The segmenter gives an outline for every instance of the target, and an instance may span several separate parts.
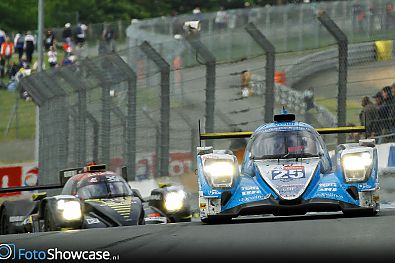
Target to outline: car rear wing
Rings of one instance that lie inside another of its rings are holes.
[[[242,131],[240,132],[232,132],[210,133],[200,133],[199,131],[199,137],[200,141],[204,140],[217,139],[224,139],[243,138],[247,138],[249,137],[254,133],[249,131],[244,132]],[[352,127],[346,127],[324,128],[319,128],[315,129],[318,133],[323,134],[327,134],[348,133],[352,133],[365,132],[367,127],[363,126],[354,126]]]
[[[70,177],[76,174],[81,172],[83,168],[71,168],[73,169],[69,169],[61,170],[59,173],[59,182],[61,183],[55,184],[42,185],[34,186],[24,186],[18,187],[0,188],[0,194],[4,193],[19,192],[31,191],[40,190],[59,189],[63,187]]]

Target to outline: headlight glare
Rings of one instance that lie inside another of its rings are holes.
[[[181,191],[169,192],[165,195],[165,200],[164,205],[167,211],[170,212],[175,212],[181,210],[184,204],[185,198],[186,198],[186,194],[184,191],[180,190]]]
[[[232,183],[233,183],[233,179],[236,173],[236,169],[234,163],[230,161],[220,161],[214,160],[216,161],[206,161],[206,163],[204,167],[204,172],[205,174],[207,179],[209,180],[213,187],[231,187]]]
[[[64,219],[69,221],[74,220],[80,219],[82,217],[81,206],[80,202],[75,200],[69,200],[71,201],[65,200],[59,200],[57,203],[57,209],[61,211],[62,211],[62,215]]]
[[[361,153],[355,153],[345,154],[342,158],[342,163],[344,171],[345,179],[348,182],[361,182],[366,180],[367,174],[368,171],[371,166],[372,162],[372,158],[370,153],[368,152],[363,152]]]

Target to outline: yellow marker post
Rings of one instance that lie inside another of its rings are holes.
[[[393,55],[393,40],[384,40],[380,41],[375,41],[376,59],[378,61],[388,60],[392,59]]]

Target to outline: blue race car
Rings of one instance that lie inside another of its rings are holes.
[[[215,133],[200,135],[201,140],[207,139],[251,137],[246,147],[244,156],[240,171],[236,156],[230,150],[213,150],[213,147],[198,147],[197,161],[198,165],[199,200],[200,218],[203,223],[216,223],[229,221],[233,218],[242,215],[259,215],[263,214],[284,215],[301,215],[310,212],[322,212],[341,211],[346,214],[357,215],[375,215],[379,210],[379,193],[377,152],[374,139],[367,139],[361,140],[357,143],[343,144],[337,146],[335,160],[333,164],[325,145],[319,133],[332,133],[364,131],[364,126],[355,127],[332,128],[317,130],[305,123],[295,121],[295,115],[285,112],[274,116],[274,122],[262,125],[253,132]]]

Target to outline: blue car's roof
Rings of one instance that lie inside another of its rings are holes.
[[[272,131],[289,131],[287,130],[296,131],[306,130],[314,132],[312,133],[317,133],[314,128],[310,125],[302,122],[295,121],[292,121],[288,122],[276,122],[264,124],[258,127],[254,132],[255,133],[267,132]]]

